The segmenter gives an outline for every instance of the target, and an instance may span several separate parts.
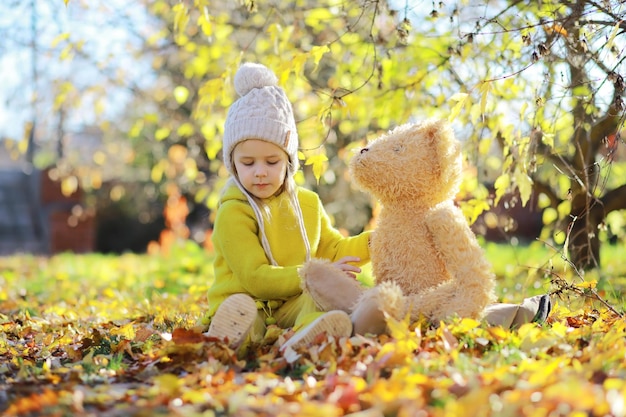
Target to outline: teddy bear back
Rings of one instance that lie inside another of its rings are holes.
[[[374,196],[385,206],[410,207],[414,210],[421,208],[428,208],[454,197],[458,192],[461,180],[462,166],[460,143],[456,140],[453,130],[446,120],[429,119],[419,123],[409,123],[401,125],[376,139],[354,156],[350,162],[350,172],[357,186]]]

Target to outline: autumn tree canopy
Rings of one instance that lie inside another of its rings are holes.
[[[225,177],[220,158],[222,128],[228,106],[235,98],[231,79],[241,61],[259,61],[275,70],[295,108],[305,169],[299,179],[319,191],[339,225],[353,231],[366,225],[374,210],[368,198],[352,189],[345,167],[352,151],[394,125],[430,117],[449,118],[465,146],[468,171],[460,200],[467,217],[472,221],[509,193],[518,196],[518,204],[533,205],[543,211],[544,230],[540,238],[556,248],[564,248],[576,268],[599,266],[599,244],[613,236],[624,240],[626,197],[624,143],[620,135],[624,111],[624,11],[621,2],[569,1],[432,3],[409,1],[338,2],[334,0],[212,2],[207,0],[144,0],[127,5],[123,2],[83,2],[67,0],[64,12],[69,16],[100,16],[100,23],[126,33],[120,50],[100,57],[90,45],[97,43],[72,20],[54,36],[46,59],[71,67],[77,62],[98,68],[98,76],[80,82],[75,70],[52,82],[54,112],[85,112],[89,106],[106,144],[88,169],[61,157],[65,177],[75,177],[94,189],[108,166],[121,166],[113,173],[144,182],[146,195],[159,195],[172,182],[212,208]],[[121,106],[115,91],[130,95],[121,112],[106,111]]]

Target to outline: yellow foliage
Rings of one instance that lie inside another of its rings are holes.
[[[483,199],[471,199],[467,200],[461,201],[460,200],[459,205],[465,217],[470,225],[474,223],[477,219],[484,211],[488,211],[490,208],[489,204]]]
[[[585,289],[589,288],[592,289],[596,288],[597,282],[597,280],[593,280],[589,281],[586,281],[578,283],[576,283],[576,286],[580,288]]]
[[[520,194],[521,201],[523,206],[527,204],[531,196],[533,188],[533,181],[528,174],[520,170],[518,165],[514,172],[514,179]]]
[[[454,120],[458,116],[462,109],[465,105],[471,103],[470,95],[465,93],[456,93],[447,100],[453,104],[452,108],[448,117],[448,119],[450,122]]]
[[[481,114],[484,116],[486,112],[488,95],[491,89],[491,83],[489,82],[482,82],[480,85],[480,90],[479,88],[481,95],[480,106]]]
[[[131,322],[127,324],[120,327],[114,328],[112,328],[110,332],[112,335],[116,335],[131,341],[135,339],[135,331],[134,327],[133,322]]]
[[[508,173],[502,173],[496,180],[494,185],[496,198],[495,197],[494,205],[497,205],[502,197],[508,192],[511,181],[510,182],[510,177]]]
[[[186,102],[189,96],[189,90],[185,87],[180,85],[174,88],[174,96],[176,101],[180,104],[182,104]]]
[[[75,193],[78,189],[78,178],[75,176],[71,175],[66,177],[62,179],[61,184],[61,190],[63,195],[66,196],[70,196]]]
[[[326,164],[328,160],[327,156],[324,154],[319,154],[308,157],[306,160],[305,165],[312,165],[313,173],[318,183],[325,169]]]

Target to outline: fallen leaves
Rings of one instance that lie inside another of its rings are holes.
[[[205,336],[197,325],[206,310],[206,289],[211,281],[210,256],[186,249],[183,256],[163,257],[127,255],[116,257],[62,255],[48,259],[21,257],[0,259],[0,411],[8,416],[63,415],[296,416],[350,416],[354,417],[482,415],[493,416],[605,415],[626,416],[626,321],[607,310],[583,309],[572,311],[557,303],[547,325],[527,324],[514,331],[467,319],[430,324],[389,319],[390,334],[378,337],[320,338],[316,344],[300,350],[290,362],[277,349],[288,333],[272,326],[268,343],[238,353],[221,341]]]

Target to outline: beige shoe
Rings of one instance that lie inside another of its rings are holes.
[[[230,296],[220,305],[212,319],[209,329],[205,335],[227,341],[228,345],[232,348],[238,347],[245,339],[256,318],[257,312],[257,308],[253,299],[249,296],[245,294],[235,294]]]
[[[345,311],[335,310],[326,313],[319,317],[309,325],[298,331],[279,349],[284,352],[290,350],[296,349],[309,344],[319,335],[324,333],[328,336],[332,336],[336,338],[345,337],[350,337],[352,333],[352,323],[350,317]]]

